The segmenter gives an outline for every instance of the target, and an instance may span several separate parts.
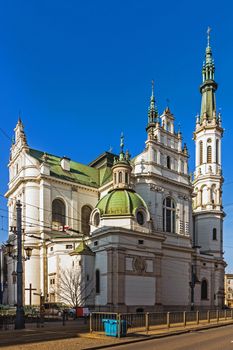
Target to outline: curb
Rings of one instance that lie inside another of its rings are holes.
[[[231,325],[233,324],[233,321],[229,322],[231,323],[216,324],[198,327],[199,328],[187,329],[166,333],[161,334],[149,335],[142,339],[136,339],[127,341],[123,341],[118,343],[109,344],[98,346],[87,348],[85,349],[88,350],[95,350],[107,348],[120,346],[130,344],[156,339],[179,335],[192,332],[196,332],[200,330],[208,330],[214,328],[218,328]]]

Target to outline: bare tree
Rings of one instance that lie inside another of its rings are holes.
[[[89,281],[85,281],[85,280],[77,270],[73,269],[67,269],[63,270],[61,269],[59,273],[59,278],[56,286],[53,291],[59,300],[70,306],[75,308],[80,306],[84,306],[87,300],[91,296],[94,291],[93,283],[93,279],[89,279]]]

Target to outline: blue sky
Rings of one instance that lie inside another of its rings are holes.
[[[217,105],[222,111],[223,125],[225,129],[223,144],[224,202],[227,215],[225,222],[225,257],[229,266],[227,270],[233,272],[233,240],[231,227],[233,223],[233,182],[231,154],[233,147],[232,127],[233,35],[232,15],[233,11],[233,1],[173,1],[127,0],[109,1],[49,0],[31,1],[1,0],[0,5],[0,126],[7,135],[12,136],[20,109],[30,147],[42,150],[62,156],[66,155],[77,161],[87,163],[112,146],[114,152],[118,152],[120,132],[124,131],[126,144],[133,156],[142,151],[146,137],[145,128],[147,120],[147,111],[151,89],[151,80],[155,79],[155,93],[160,113],[165,108],[167,99],[176,119],[176,125],[180,122],[185,142],[187,142],[190,154],[190,172],[194,167],[194,146],[192,138],[195,122],[195,116],[200,109],[200,99],[199,86],[201,82],[201,71],[206,43],[206,30],[208,26],[212,27],[211,41],[216,67],[216,80],[219,84],[217,95]],[[0,194],[4,194],[7,188],[8,176],[7,164],[9,156],[10,140],[0,132],[0,169],[1,175]],[[4,210],[0,213],[0,240],[5,240],[7,223]],[[0,208],[6,209],[6,202],[1,197]]]

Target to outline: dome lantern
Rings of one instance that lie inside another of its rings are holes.
[[[132,168],[130,164],[130,155],[128,151],[128,149],[124,154],[124,138],[123,133],[121,134],[120,151],[119,158],[114,160],[114,164],[112,168],[113,176],[113,188],[116,189],[125,189],[130,188],[130,180]]]

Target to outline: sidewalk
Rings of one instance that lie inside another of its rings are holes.
[[[10,330],[6,331],[0,330],[0,349],[13,350],[61,350],[102,349],[111,346],[116,346],[120,344],[124,344],[142,341],[185,333],[192,331],[217,327],[233,324],[233,320],[222,321],[217,324],[208,324],[181,326],[168,329],[166,328],[160,329],[156,327],[147,334],[144,331],[136,334],[130,334],[124,338],[119,338],[107,337],[103,334],[92,333],[88,333],[87,325],[78,324],[77,322],[73,321],[67,322],[64,327],[61,323],[45,324],[43,328],[38,328],[34,325],[27,325],[27,328],[23,330]]]

